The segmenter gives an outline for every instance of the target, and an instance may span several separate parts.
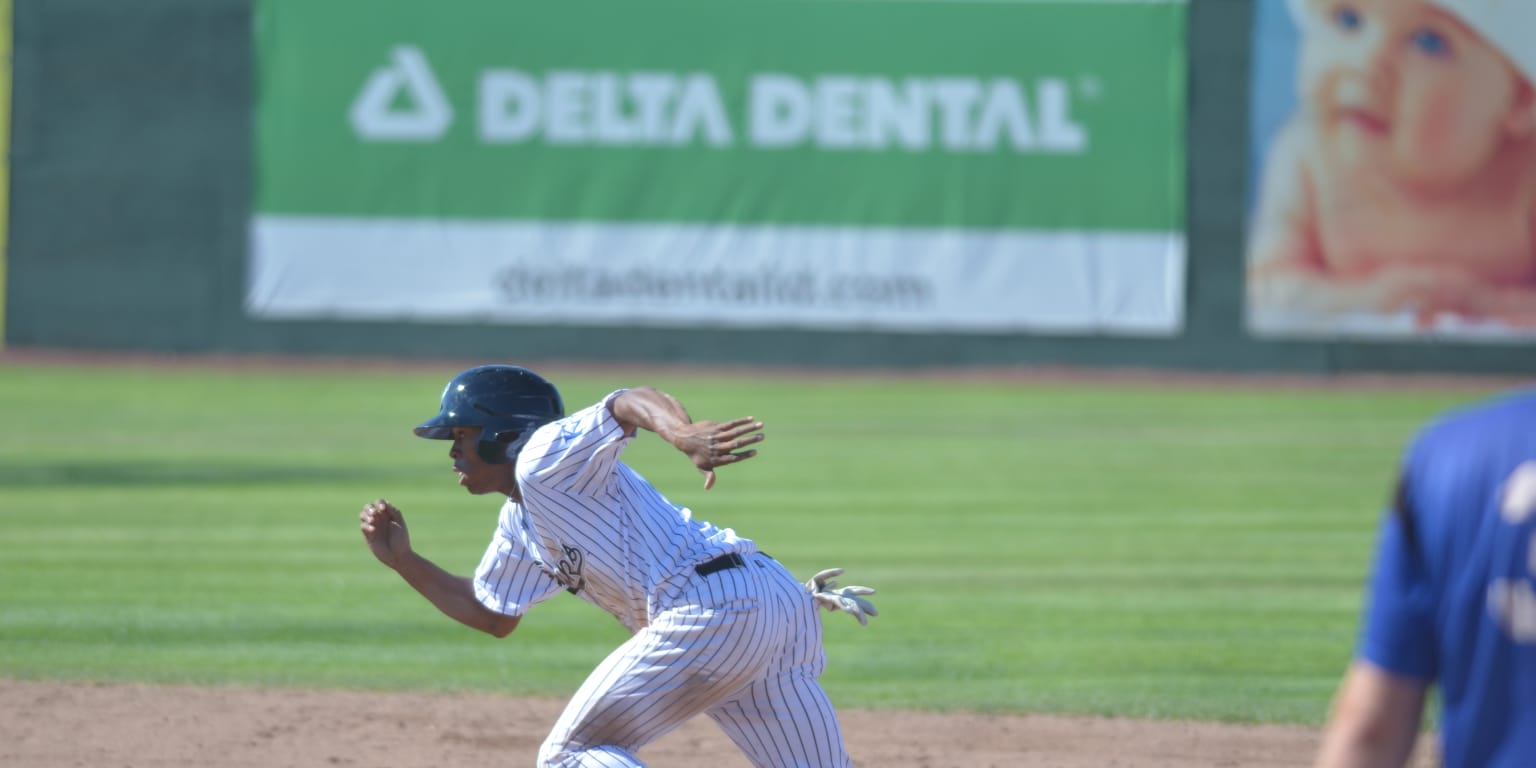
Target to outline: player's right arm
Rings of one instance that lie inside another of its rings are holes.
[[[396,571],[409,585],[446,615],[465,625],[498,637],[505,637],[515,629],[522,617],[502,614],[489,609],[477,598],[472,579],[452,574],[417,553],[411,548],[408,529],[401,512],[387,501],[380,499],[365,506],[360,515],[360,529],[370,549],[380,562]]]

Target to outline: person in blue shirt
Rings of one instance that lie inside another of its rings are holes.
[[[1395,498],[1382,522],[1357,651],[1335,698],[1316,765],[1320,768],[1405,765],[1417,740],[1429,688],[1437,686],[1442,705],[1439,722],[1442,759],[1448,768],[1526,768],[1536,765],[1536,388],[1447,413],[1424,427],[1405,451]]]

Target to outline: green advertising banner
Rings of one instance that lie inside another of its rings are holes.
[[[257,183],[248,310],[257,317],[322,317],[679,326],[728,310],[735,325],[1003,332],[1050,330],[1168,334],[1182,326],[1185,7],[1182,2],[617,2],[586,0],[558,3],[260,0],[258,11]]]

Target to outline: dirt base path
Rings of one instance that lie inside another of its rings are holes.
[[[453,766],[532,766],[541,740],[561,709],[562,701],[479,694],[416,694],[225,687],[118,685],[0,680],[0,765],[24,768],[305,768],[312,766],[368,766],[372,768],[447,768]],[[1033,716],[844,711],[841,715],[850,751],[859,766],[930,768],[1181,768],[1309,765],[1317,746],[1316,728]],[[748,763],[709,721],[699,718],[648,747],[640,756],[659,768],[747,768]]]

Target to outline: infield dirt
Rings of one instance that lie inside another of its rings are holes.
[[[22,768],[306,768],[310,766],[367,766],[381,768],[444,768],[450,766],[532,766],[543,736],[563,706],[561,700],[461,693],[419,694],[265,688],[126,685],[0,680],[0,765]],[[1018,715],[853,711],[840,713],[850,752],[859,766],[915,768],[1167,768],[1305,766],[1312,761],[1320,732],[1313,727]],[[640,757],[658,768],[746,768],[749,764],[708,720],[698,718],[643,750]],[[1413,765],[1426,767],[1434,764],[1427,739]]]

